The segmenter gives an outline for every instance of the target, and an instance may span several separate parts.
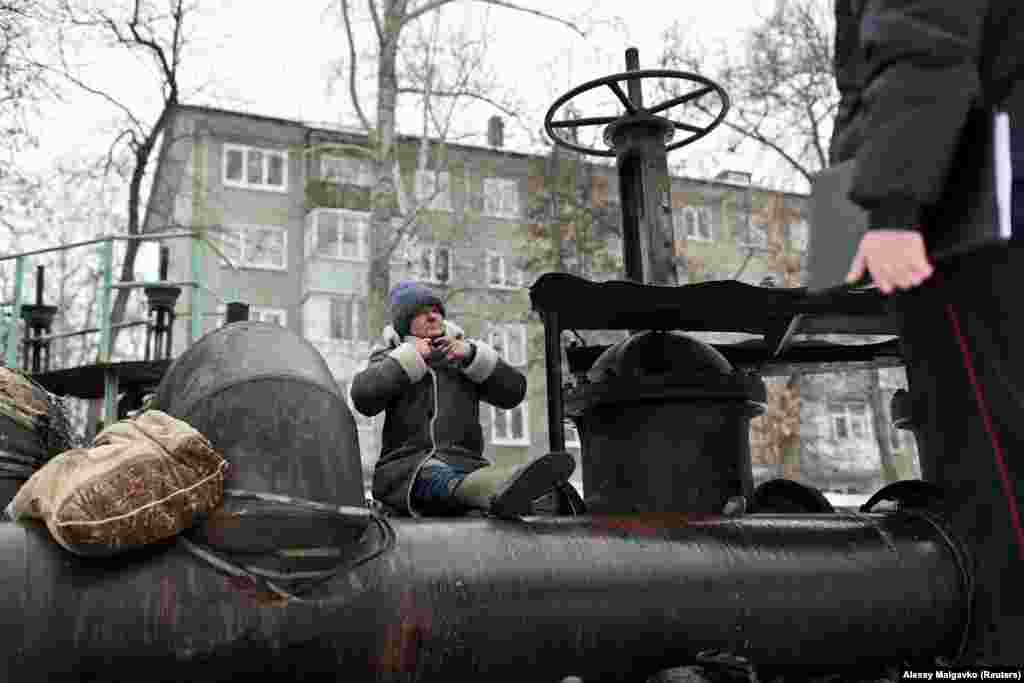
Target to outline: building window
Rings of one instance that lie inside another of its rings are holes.
[[[223,251],[234,264],[243,268],[282,270],[287,270],[287,228],[264,226],[241,226],[227,229],[223,235]]]
[[[320,176],[322,180],[341,184],[363,186],[369,187],[373,185],[373,165],[370,160],[351,156],[323,156],[320,161],[321,167]]]
[[[491,430],[492,444],[501,445],[530,446],[530,440],[527,402],[525,398],[519,405],[510,410],[504,410],[491,406]],[[526,327],[520,323],[493,327],[488,334],[488,343],[493,346],[505,362],[521,369],[525,374],[526,356]]]
[[[276,191],[282,192],[287,190],[287,152],[282,151],[226,144],[224,148],[223,175],[223,185],[231,187]]]
[[[367,314],[366,301],[359,298],[334,296],[330,300],[330,317],[329,334],[331,339],[335,340],[358,341],[368,341],[368,333],[365,323]]]
[[[430,209],[448,211],[452,210],[450,187],[450,178],[448,173],[429,170],[418,170],[415,177],[416,193],[417,201]]]
[[[893,450],[898,450],[902,447],[900,429],[894,426],[890,426],[890,443]]]
[[[250,306],[249,315],[250,320],[275,324],[283,327],[287,327],[287,314],[286,309],[254,306]]]
[[[507,263],[505,256],[495,252],[488,252],[486,256],[486,265],[488,286],[492,288],[518,288],[523,286],[523,275],[522,270]]]
[[[512,179],[496,178],[485,178],[483,182],[484,204],[484,214],[491,216],[514,219],[519,218],[520,213],[519,202],[518,182]]]
[[[399,240],[392,251],[390,257],[390,264],[411,266],[415,260],[415,247],[416,239],[408,234],[404,234]],[[396,231],[402,229],[403,222],[399,220],[392,220],[392,228]]]
[[[809,228],[805,219],[789,224],[789,235],[791,244],[793,248],[799,251],[806,251],[808,245],[809,233]]]
[[[862,441],[871,438],[871,430],[867,404],[860,402],[848,402],[839,404],[831,404],[829,408],[832,426],[833,438],[840,441]]]
[[[492,328],[489,333],[488,342],[508,364],[517,367],[526,365],[526,326],[522,324],[508,324]]]
[[[438,246],[424,246],[419,248],[416,270],[417,279],[436,284],[450,284],[452,274],[451,251],[448,247]]]
[[[742,246],[766,248],[768,243],[768,226],[752,215],[749,218],[747,226],[740,226],[741,233],[739,241]]]
[[[284,308],[267,307],[250,305],[248,320],[253,321],[265,322],[287,327],[287,312]],[[214,316],[217,328],[226,324],[226,306],[223,304],[219,304],[214,312],[205,314],[209,316]]]
[[[713,236],[710,211],[705,207],[686,207],[679,211],[675,212],[673,218],[675,238],[679,240],[711,241]]]
[[[316,209],[311,214],[310,232],[308,236],[311,252],[315,257],[354,261],[367,261],[369,214],[339,209]]]
[[[567,420],[564,425],[565,443],[566,447],[573,448],[582,448],[578,431],[573,423]]]

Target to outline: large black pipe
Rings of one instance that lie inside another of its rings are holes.
[[[73,681],[223,681],[264,674],[305,681],[455,681],[484,679],[556,681],[570,674],[593,680],[643,680],[643,673],[691,663],[700,652],[724,650],[758,664],[833,671],[955,654],[963,636],[967,595],[958,550],[934,521],[910,514],[753,516],[731,519],[668,514],[614,517],[534,518],[516,523],[486,519],[380,520],[364,509],[349,509],[348,521],[366,526],[357,544],[384,552],[314,588],[304,601],[280,599],[191,555],[180,542],[116,560],[77,559],[55,545],[40,525],[0,524],[0,680],[30,683]],[[228,547],[248,524],[242,507],[199,536]]]

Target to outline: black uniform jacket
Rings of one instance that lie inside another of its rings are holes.
[[[1017,85],[1024,71],[1024,3],[1019,0],[836,0],[835,73],[841,99],[829,156],[833,164],[855,158],[856,167],[849,198],[867,210],[871,229],[921,229],[932,252],[998,236],[993,208],[993,135],[995,111],[1007,111],[1012,126],[1024,129],[1024,94]],[[1024,169],[1016,168],[1019,183],[1024,176]]]

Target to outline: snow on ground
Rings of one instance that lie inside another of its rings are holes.
[[[855,494],[825,491],[824,495],[835,508],[858,508],[871,497],[867,494]]]

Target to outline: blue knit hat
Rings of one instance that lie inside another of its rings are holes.
[[[430,289],[411,281],[398,283],[392,290],[390,296],[393,325],[396,332],[403,337],[410,333],[411,322],[421,307],[428,306],[438,306],[442,315],[446,315],[443,303],[439,297]]]

